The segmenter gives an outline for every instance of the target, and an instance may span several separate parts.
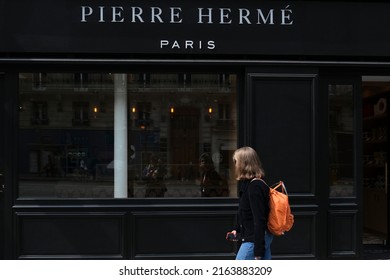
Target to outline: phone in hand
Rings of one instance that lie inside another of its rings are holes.
[[[226,236],[226,240],[232,241],[236,241],[238,240],[238,236],[235,234],[231,232],[228,232]]]

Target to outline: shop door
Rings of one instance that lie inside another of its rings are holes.
[[[5,208],[4,193],[4,130],[3,132],[4,123],[4,77],[2,73],[0,73],[0,132],[1,130],[0,137],[0,259],[4,259],[4,238],[5,240],[4,231],[5,233],[4,226],[4,212]]]
[[[366,250],[383,248],[389,245],[389,188],[388,184],[389,160],[390,155],[388,135],[390,119],[387,111],[390,95],[390,76],[366,76],[362,77],[363,97],[363,198],[363,243]]]

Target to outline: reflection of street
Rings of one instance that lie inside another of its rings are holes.
[[[20,197],[26,198],[31,197],[38,198],[42,197],[43,198],[72,198],[109,197],[113,197],[113,183],[109,184],[108,182],[99,182],[87,181],[74,183],[76,182],[68,180],[58,181],[45,181],[31,180],[29,181],[20,181],[19,186],[20,194],[19,192]]]
[[[197,185],[194,181],[193,183],[189,182],[183,182],[171,181],[167,180],[166,182],[167,192],[165,193],[165,197],[200,197],[199,185]],[[139,187],[135,187],[135,193],[138,197],[137,192],[137,188]],[[138,188],[138,191],[142,192],[142,190]]]
[[[19,186],[20,192],[20,197],[25,198],[31,197],[38,198],[112,198],[114,189],[113,182],[100,182],[86,181],[82,182],[66,181],[41,181],[36,180],[32,181],[21,181]],[[198,184],[195,182],[181,182],[174,180],[167,180],[166,183],[167,191],[165,197],[200,197],[201,195]],[[140,180],[134,183],[134,197],[139,198],[145,197],[146,184]]]
[[[110,161],[112,162],[95,164],[94,168],[89,169],[90,174],[83,176],[78,173],[73,173],[66,176],[53,177],[31,174],[25,174],[20,177],[19,190],[20,188],[19,196],[23,198],[29,197],[42,198],[113,198],[114,190],[114,161]],[[200,178],[197,176],[196,165],[192,164],[175,164],[168,165],[167,174],[163,179],[164,184],[167,190],[164,195],[166,197],[201,197]],[[142,175],[144,166],[140,164],[134,164],[129,166],[128,181],[128,197],[143,198],[146,193],[147,181],[143,179]],[[236,182],[233,180],[227,180],[228,186],[226,184],[216,186],[216,193],[223,192],[225,196],[229,195],[234,197],[236,194]],[[210,195],[211,198],[218,195]],[[177,174],[178,170],[182,171]],[[225,191],[227,187],[229,191]]]

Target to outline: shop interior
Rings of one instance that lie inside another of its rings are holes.
[[[388,206],[388,195],[388,181],[389,143],[388,138],[389,116],[387,110],[390,94],[390,76],[364,76],[362,79],[363,103],[362,101],[363,113],[363,228],[363,244],[366,245],[388,246]]]

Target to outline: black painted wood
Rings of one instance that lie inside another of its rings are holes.
[[[4,231],[5,233],[4,214],[4,209],[5,205],[4,200],[4,192],[3,188],[4,182],[4,151],[5,147],[4,142],[4,114],[5,110],[4,105],[4,90],[5,92],[4,83],[4,74],[0,72],[0,132],[0,171],[0,259],[4,259],[5,254],[4,253],[5,248],[4,245],[5,238]]]
[[[210,258],[228,258],[233,256],[235,243],[225,241],[226,232],[230,231],[234,223],[235,212],[215,211],[198,211],[194,212],[180,211],[170,212],[158,211],[133,213],[133,222],[131,228],[134,242],[132,257],[136,259],[159,258],[165,258],[174,256],[182,258],[189,258],[199,256]]]
[[[316,225],[318,222],[318,212],[314,209],[310,211],[306,209],[296,210],[294,212],[295,222],[293,228],[282,236],[274,238],[272,245],[272,253],[275,259],[286,259],[293,258],[306,259],[317,258],[316,251],[317,250]]]
[[[128,212],[96,212],[90,210],[84,213],[75,207],[71,210],[58,207],[43,212],[25,208],[15,213],[16,225],[15,231],[17,252],[16,258],[27,259],[145,259],[234,259],[236,250],[236,243],[226,241],[225,236],[227,231],[231,230],[235,217],[235,211],[230,210],[212,211],[205,209],[205,211],[183,211],[185,207],[176,211],[165,211],[166,207],[153,207],[153,211],[138,211],[132,207],[125,207]],[[231,208],[235,209],[236,205],[232,203]],[[93,207],[98,211],[100,207]]]
[[[18,244],[18,258],[43,258],[47,257],[62,258],[123,258],[125,232],[124,213],[81,213],[53,212],[49,213],[45,212],[32,212],[28,213],[16,213]]]
[[[314,135],[314,99],[315,95],[314,84],[316,76],[312,74],[276,74],[250,74],[252,81],[252,100],[253,112],[251,118],[253,125],[253,143],[264,165],[267,181],[271,184],[283,179],[290,193],[297,193],[314,194],[314,180],[315,176],[314,153],[315,140]]]
[[[357,236],[358,231],[357,224],[357,210],[330,210],[329,213],[329,251],[330,257],[335,258],[355,258],[359,254],[358,250],[357,241]]]
[[[321,253],[318,244],[321,235],[320,218],[320,203],[327,203],[318,199],[317,169],[316,162],[317,153],[316,122],[316,110],[317,74],[315,70],[287,69],[270,68],[250,69],[247,73],[247,92],[246,113],[245,117],[247,121],[246,128],[250,134],[248,143],[254,147],[259,155],[266,173],[266,180],[270,185],[279,180],[284,180],[289,193],[295,220],[294,228],[284,236],[275,239],[272,246],[274,259],[283,258],[292,258],[301,259],[320,258]]]

